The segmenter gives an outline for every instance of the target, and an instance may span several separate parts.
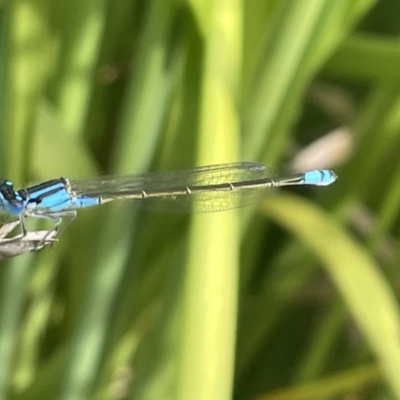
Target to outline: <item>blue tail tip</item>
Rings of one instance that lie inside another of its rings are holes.
[[[337,176],[332,170],[328,170],[323,169],[319,170],[316,170],[308,171],[304,173],[304,183],[308,185],[325,186],[327,186],[331,184],[336,181],[337,177]]]

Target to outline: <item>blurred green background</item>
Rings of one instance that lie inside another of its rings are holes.
[[[397,295],[399,285],[400,125],[400,2],[393,0],[111,0],[2,0],[0,8],[0,164],[1,176],[12,179],[17,187],[57,177],[82,178],[108,173],[130,173],[244,160],[264,162],[279,173],[323,167],[334,168],[340,179],[330,187],[289,189],[267,197],[258,205],[228,212],[192,216],[146,210],[130,202],[81,211],[52,248],[3,261],[0,271],[0,399],[144,399],[148,400],[301,399],[400,399],[400,312]]]

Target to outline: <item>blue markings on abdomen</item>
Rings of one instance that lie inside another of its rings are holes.
[[[99,198],[87,196],[88,195],[77,195],[72,204],[73,204],[72,207],[76,208],[80,208],[94,206],[100,204],[100,202]]]
[[[304,172],[304,184],[309,185],[325,186],[329,185],[336,180],[337,176],[330,170],[314,170],[310,171]]]

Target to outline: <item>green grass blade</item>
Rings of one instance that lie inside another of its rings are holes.
[[[266,214],[288,229],[317,255],[332,278],[373,350],[378,362],[385,374],[387,381],[396,397],[400,397],[400,383],[398,379],[398,373],[400,366],[400,338],[398,334],[400,327],[399,308],[388,284],[382,275],[377,264],[363,250],[337,223],[327,217],[304,201],[286,196],[264,203],[263,210]]]

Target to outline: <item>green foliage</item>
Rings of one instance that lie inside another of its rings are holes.
[[[352,394],[361,398],[400,398],[400,316],[396,290],[399,282],[398,213],[400,203],[399,166],[400,100],[399,89],[400,53],[397,40],[400,5],[390,1],[354,0],[214,0],[92,1],[6,0],[1,3],[0,114],[0,165],[2,175],[13,180],[16,186],[61,176],[81,178],[103,173],[128,173],[245,160],[261,161],[279,170],[305,147],[339,127],[353,150],[350,155],[329,138],[311,154],[322,159],[317,166],[334,167],[340,179],[330,187],[292,190],[266,197],[258,207],[221,213],[188,216],[141,209],[136,203],[112,204],[81,212],[52,248],[3,262],[0,278],[0,399],[147,399],[306,399],[339,398]],[[315,166],[309,156],[306,165]]]

